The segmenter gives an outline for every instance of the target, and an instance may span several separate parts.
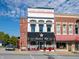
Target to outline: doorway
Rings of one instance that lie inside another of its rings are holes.
[[[39,51],[40,50],[44,48],[44,42],[43,41],[39,41],[38,44]]]
[[[70,43],[68,43],[68,51],[72,51],[72,44]]]

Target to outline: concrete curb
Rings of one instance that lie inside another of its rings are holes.
[[[63,53],[51,52],[41,52],[37,51],[39,52],[31,51],[9,51],[1,52],[0,50],[0,55],[5,54],[6,55],[10,54],[8,55],[31,55],[29,54],[34,55],[51,55],[55,56],[53,55],[64,56],[79,56],[79,54],[74,53],[76,54],[73,53],[69,53],[65,52]]]

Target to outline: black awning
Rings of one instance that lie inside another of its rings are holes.
[[[28,32],[28,38],[31,40],[54,40],[55,38],[55,36],[53,32],[42,32],[44,33],[38,32]]]

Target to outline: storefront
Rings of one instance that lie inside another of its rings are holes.
[[[57,42],[56,45],[57,45],[56,48],[59,49],[66,49],[66,44],[68,43],[64,42]]]
[[[49,33],[45,32],[41,33],[42,32],[28,32],[28,50],[41,50],[50,49],[48,48],[54,49],[55,45],[55,36],[53,32]]]

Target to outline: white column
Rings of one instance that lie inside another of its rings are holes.
[[[46,40],[44,45],[45,45],[46,48]]]
[[[39,32],[39,24],[36,24],[35,28],[35,32]]]
[[[28,32],[31,32],[31,27],[29,22],[28,25]]]
[[[45,23],[43,27],[43,32],[47,32],[47,27]]]
[[[51,32],[54,32],[54,24],[52,24],[51,28]]]

